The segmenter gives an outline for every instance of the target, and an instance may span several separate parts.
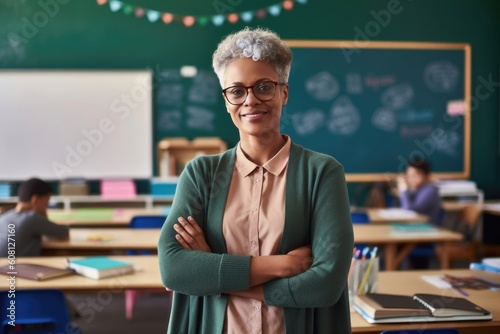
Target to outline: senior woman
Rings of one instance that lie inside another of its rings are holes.
[[[158,247],[159,263],[163,284],[174,292],[168,333],[329,333],[350,333],[350,314],[346,279],[353,250],[353,235],[343,166],[333,158],[304,148],[292,142],[291,138],[280,133],[280,116],[288,98],[288,79],[292,57],[291,49],[275,33],[265,29],[245,29],[225,37],[213,55],[213,66],[221,84],[227,111],[239,132],[240,140],[237,146],[219,155],[197,157],[188,164],[180,177],[171,212],[161,231]]]

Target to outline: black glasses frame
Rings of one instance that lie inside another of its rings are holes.
[[[251,88],[253,93],[255,87],[265,83],[273,83],[275,86],[275,90],[273,96],[268,99],[263,100],[256,96],[254,92],[254,95],[258,100],[262,102],[266,102],[271,100],[275,97],[276,93],[276,87],[277,85],[282,86],[286,84],[274,81],[264,81],[260,82],[250,86],[236,85],[228,87],[222,90],[222,92],[224,96],[229,103],[233,105],[243,105],[247,98],[249,94],[249,89]],[[235,103],[231,102],[229,98],[227,97],[226,92],[228,90],[235,87],[240,88],[244,88],[246,92],[245,98],[244,98],[242,103]]]

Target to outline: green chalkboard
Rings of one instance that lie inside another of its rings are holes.
[[[469,109],[465,96],[469,96],[470,68],[470,50],[467,44],[402,43],[396,42],[360,42],[354,43],[327,41],[287,41],[292,48],[294,58],[289,81],[290,85],[289,100],[282,117],[282,131],[290,135],[298,143],[308,148],[334,156],[344,165],[349,181],[368,181],[384,179],[388,174],[402,172],[407,162],[418,157],[430,161],[433,171],[439,175],[469,177],[470,126]]]

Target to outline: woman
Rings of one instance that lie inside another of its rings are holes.
[[[227,110],[240,135],[240,142],[236,147],[219,155],[198,157],[188,164],[180,177],[172,209],[161,233],[158,248],[161,275],[164,285],[175,292],[169,324],[168,333],[350,333],[350,317],[346,279],[353,250],[353,234],[343,167],[331,157],[305,149],[293,143],[289,137],[280,133],[279,123],[283,107],[288,99],[288,79],[292,57],[290,48],[274,33],[267,30],[247,28],[224,38],[213,55],[213,66],[222,86]]]

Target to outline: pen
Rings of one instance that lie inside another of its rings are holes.
[[[500,268],[488,265],[481,263],[477,263],[477,262],[475,263],[471,263],[470,266],[470,270],[481,270],[494,273],[500,273]]]
[[[452,288],[463,296],[467,297],[468,295],[469,294],[465,292],[465,291],[458,287],[452,285]]]
[[[365,247],[362,252],[362,260],[366,260],[366,257],[369,251],[369,247]]]

